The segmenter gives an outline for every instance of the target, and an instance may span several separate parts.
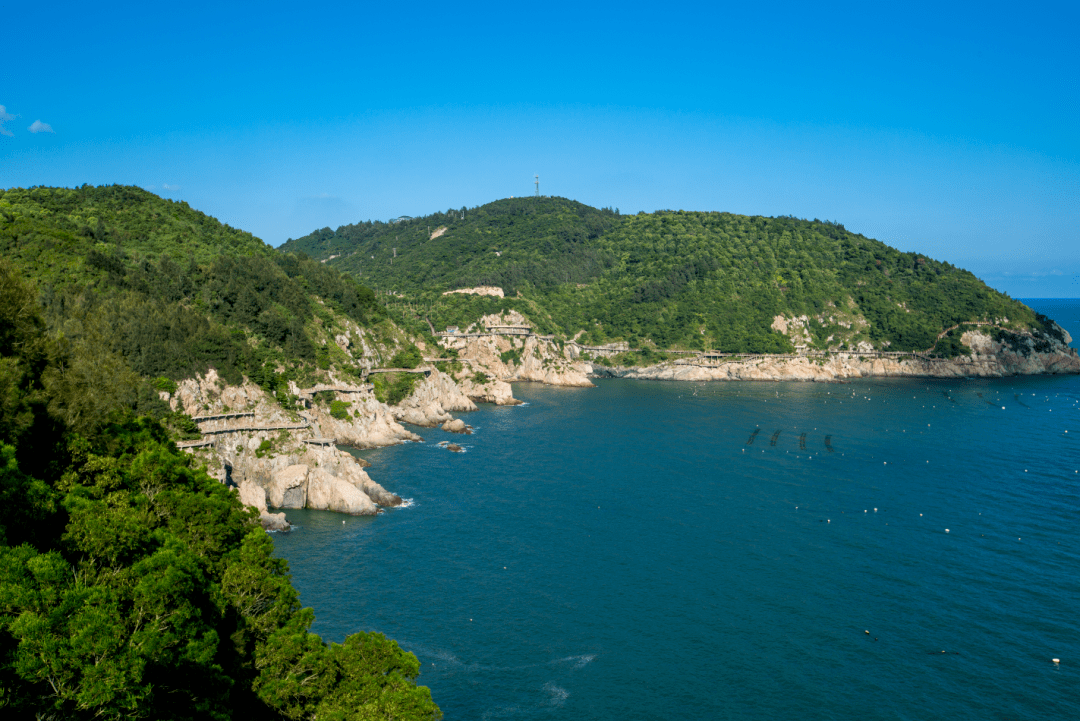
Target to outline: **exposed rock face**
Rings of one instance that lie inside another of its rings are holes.
[[[269,498],[269,505],[278,508],[304,508],[307,504],[308,477],[309,473],[308,466],[303,464],[295,464],[275,473],[271,477],[269,486],[266,490]]]
[[[394,411],[369,394],[365,395],[351,393],[349,394],[337,394],[337,399],[349,402],[349,417],[344,420],[336,419],[330,415],[327,409],[316,405],[308,412],[315,425],[315,431],[321,437],[334,438],[338,444],[345,445],[360,449],[383,447],[409,441],[422,441],[420,437],[405,429],[396,419]]]
[[[368,496],[349,482],[320,469],[314,469],[308,473],[307,486],[307,507],[320,510],[327,510],[358,515],[374,515],[377,511],[376,506]]]
[[[475,381],[471,367],[467,367],[464,371],[457,374],[456,379],[458,385],[466,396],[476,402],[484,402],[499,405],[520,405],[521,401],[513,397],[511,385],[505,381],[499,380],[488,373],[488,380],[482,383]]]
[[[246,383],[240,386],[228,386],[218,377],[216,370],[211,368],[204,376],[183,380],[179,383],[177,390],[168,400],[173,410],[185,413],[193,417],[223,412],[226,406],[232,411],[242,411],[251,410],[264,401],[266,395],[262,389],[252,383]]]
[[[460,358],[468,362],[466,368],[454,376],[467,395],[474,400],[497,403],[501,405],[510,404],[509,388],[501,388],[498,383],[529,381],[562,386],[589,387],[593,385],[587,376],[586,363],[573,358],[568,351],[559,349],[553,342],[534,336],[499,335],[474,338],[442,338],[442,345],[457,350]],[[513,313],[504,316],[485,316],[483,323],[512,325],[526,323],[519,314]],[[478,384],[473,377],[478,372],[486,374],[493,381]]]
[[[697,381],[724,380],[792,380],[827,381],[876,376],[903,377],[998,377],[1021,375],[1080,373],[1080,358],[1075,350],[1060,342],[1043,340],[1044,353],[1034,350],[1039,341],[1027,334],[1017,337],[1015,349],[1007,343],[1000,343],[981,332],[966,332],[961,340],[973,350],[971,357],[959,357],[946,362],[931,362],[918,359],[835,357],[823,360],[810,358],[780,359],[754,359],[711,367],[664,363],[655,366],[630,368],[612,368],[593,364],[596,376],[660,380]]]
[[[539,339],[534,336],[526,339],[521,350],[521,361],[510,380],[541,382],[548,385],[579,387],[593,387],[593,383],[587,378],[584,363],[580,361],[570,361],[549,341]]]
[[[292,529],[287,521],[284,513],[268,513],[266,501],[266,491],[262,487],[245,480],[238,488],[240,500],[245,505],[253,507],[259,511],[261,524],[264,529],[270,531],[287,531]]]
[[[352,416],[345,420],[335,419],[318,406],[298,417],[288,413],[257,386],[223,387],[212,374],[185,382],[172,399],[178,404],[184,402],[200,416],[225,412],[225,400],[248,399],[248,408],[229,406],[228,411],[245,410],[255,415],[201,423],[204,429],[235,430],[214,435],[215,448],[194,451],[215,478],[240,487],[242,502],[258,509],[265,529],[288,529],[283,513],[271,514],[266,508],[309,508],[359,514],[375,514],[377,505],[393,506],[402,504],[400,497],[385,490],[364,472],[362,462],[334,446],[309,444],[306,439],[327,437],[361,447],[382,446],[420,438],[401,427],[387,407],[369,395],[339,394],[350,399]],[[266,441],[270,441],[270,450],[259,448]],[[276,430],[247,430],[271,426]]]
[[[449,411],[473,411],[477,409],[475,404],[450,376],[433,369],[430,374],[417,384],[411,395],[395,407],[391,407],[392,413],[397,420],[424,427],[433,427],[453,419]]]
[[[444,292],[442,295],[459,294],[482,295],[480,296],[504,297],[504,292],[502,288],[493,286],[477,286],[479,287],[458,289]]]

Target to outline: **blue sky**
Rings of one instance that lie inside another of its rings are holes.
[[[889,244],[955,262],[1016,297],[1080,297],[1080,12],[1071,4],[822,3],[733,5],[532,3],[450,4],[80,4],[0,2],[6,55],[0,75],[0,187],[129,183],[178,199],[275,244],[325,226],[423,213],[531,193],[534,173],[540,175],[541,191],[627,212],[672,208],[830,219]]]

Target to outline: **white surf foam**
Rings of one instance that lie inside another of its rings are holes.
[[[596,654],[589,654],[587,655],[572,656],[557,660],[557,663],[571,663],[576,670],[584,667],[596,659]]]
[[[548,695],[548,701],[551,706],[558,707],[563,705],[570,694],[568,691],[550,682],[544,685],[544,690]]]

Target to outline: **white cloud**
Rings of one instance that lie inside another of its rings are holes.
[[[42,132],[51,133],[55,132],[50,125],[39,120],[35,120],[34,123],[27,129],[32,133],[40,133]]]
[[[180,186],[176,185],[171,185],[167,183],[163,183],[162,188],[166,190],[180,190]]]
[[[9,114],[6,110],[5,106],[0,105],[0,135],[9,136],[13,136],[13,133],[9,130],[3,127],[3,123],[13,120],[16,116]]]

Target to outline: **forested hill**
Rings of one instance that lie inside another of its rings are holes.
[[[211,367],[233,382],[245,374],[294,408],[283,379],[323,371],[346,355],[329,356],[334,326],[343,317],[362,326],[387,322],[371,291],[313,260],[275,253],[259,240],[190,209],[133,187],[0,190],[0,717],[7,719],[388,719],[436,721],[442,716],[426,688],[416,686],[420,662],[380,634],[357,633],[330,645],[308,631],[315,615],[304,608],[256,513],[172,443],[176,433],[199,431],[192,419],[168,408],[156,391],[176,389],[175,381]]]
[[[329,263],[379,288],[415,291],[424,289],[443,290],[469,285],[496,284],[511,293],[524,286],[550,288],[566,282],[584,282],[600,274],[604,262],[595,241],[620,224],[620,217],[609,209],[600,210],[557,196],[521,199],[505,199],[472,209],[451,210],[419,218],[404,218],[389,222],[370,221],[339,227],[336,232],[326,228],[299,239],[289,240],[278,249],[284,252],[301,252],[320,260],[335,256]]]
[[[1043,326],[1029,308],[988,287],[969,272],[918,253],[904,253],[831,222],[713,212],[662,211],[626,216],[560,198],[503,199],[483,206],[388,223],[370,222],[324,230],[284,244],[281,250],[300,251],[349,272],[376,288],[394,291],[423,304],[434,322],[466,322],[500,307],[517,307],[543,330],[569,336],[585,330],[584,341],[623,340],[645,348],[706,348],[729,351],[790,351],[791,339],[771,328],[776,316],[807,317],[807,342],[812,348],[847,347],[862,341],[891,350],[925,350],[935,345],[938,333],[958,323],[993,319],[1015,328]],[[441,298],[441,291],[484,284],[501,286],[512,300]]]
[[[168,384],[214,367],[228,382],[239,382],[242,374],[273,385],[270,368],[286,367],[286,374],[299,375],[318,364],[321,345],[315,336],[329,328],[332,312],[367,327],[386,318],[373,293],[352,278],[309,258],[279,253],[251,234],[229,227],[183,203],[166,200],[138,188],[121,186],[83,187],[75,189],[45,188],[0,190],[0,254],[37,290],[45,322],[72,347],[75,359],[101,369],[88,377],[100,378],[109,369]],[[132,384],[105,382],[97,398]]]

